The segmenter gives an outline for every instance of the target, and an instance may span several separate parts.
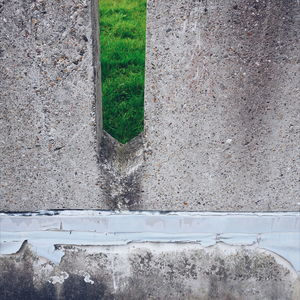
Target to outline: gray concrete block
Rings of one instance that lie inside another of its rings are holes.
[[[75,208],[218,211],[297,211],[299,199],[299,111],[299,65],[298,56],[299,6],[296,0],[227,1],[213,0],[195,2],[191,0],[148,1],[145,109],[145,133],[125,145],[119,144],[101,129],[101,114],[98,48],[97,1],[30,2],[6,0],[0,8],[1,31],[0,46],[1,134],[1,210],[23,210]]]
[[[150,0],[148,4],[145,115],[146,160],[143,177],[141,181],[143,193],[142,207],[146,209],[244,211],[286,211],[299,209],[300,176],[299,117],[300,110],[299,93],[299,2],[294,0],[283,1],[259,0],[222,1],[216,0],[201,1],[181,0],[156,1]]]
[[[98,159],[98,146],[101,133],[101,117],[99,69],[98,28],[98,1],[75,0],[57,1],[13,1],[3,0],[0,7],[0,62],[1,115],[0,119],[1,143],[1,193],[0,210],[29,210],[53,208],[106,208],[104,203],[99,204],[103,191],[98,187],[101,183]]]

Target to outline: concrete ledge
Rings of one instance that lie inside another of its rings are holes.
[[[9,254],[17,252],[25,240],[31,245],[34,252],[58,264],[64,254],[62,245],[90,245],[97,246],[110,245],[123,245],[134,242],[143,243],[147,242],[164,243],[196,243],[204,247],[212,246],[221,243],[234,246],[249,246],[271,251],[283,257],[300,273],[300,259],[299,255],[300,247],[300,216],[299,212],[279,213],[222,213],[208,212],[204,213],[186,212],[173,212],[165,213],[144,211],[130,212],[91,211],[44,211],[29,213],[4,213],[0,214],[1,242],[0,254]]]
[[[130,212],[88,211],[42,211],[31,213],[1,213],[0,218],[1,248],[0,263],[0,283],[1,299],[61,299],[203,299],[207,300],[234,299],[300,299],[300,261],[299,257],[300,243],[300,236],[299,232],[300,216],[298,212],[282,213],[201,213],[173,212],[165,213],[144,211]]]

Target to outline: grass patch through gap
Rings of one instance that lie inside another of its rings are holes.
[[[145,46],[146,24],[146,0],[99,0],[100,26],[100,36],[102,80],[103,125],[104,129],[120,142],[125,143],[143,131],[144,107],[144,85],[145,63]]]

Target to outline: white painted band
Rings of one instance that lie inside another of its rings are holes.
[[[33,213],[0,213],[0,254],[3,255],[17,252],[25,239],[29,242],[36,253],[58,263],[64,253],[57,245],[120,245],[132,242],[166,242],[171,243],[186,242],[197,243],[205,247],[221,242],[231,245],[240,246],[253,246],[272,251],[288,260],[299,273],[300,271],[300,212],[255,213],[173,212],[165,213],[144,211],[138,212],[79,211],[41,211]]]

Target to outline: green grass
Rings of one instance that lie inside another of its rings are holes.
[[[105,130],[122,143],[125,143],[143,131],[144,105],[144,84],[145,62],[146,4],[146,0],[99,0],[100,20],[100,39],[101,51],[102,85],[103,121],[103,125]]]

